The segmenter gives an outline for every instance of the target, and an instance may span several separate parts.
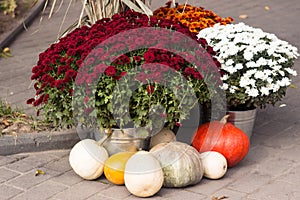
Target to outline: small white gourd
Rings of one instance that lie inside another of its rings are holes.
[[[164,178],[162,169],[158,160],[150,153],[146,151],[139,151],[130,157],[126,164],[125,169],[124,177],[125,185],[128,191],[134,195],[140,197],[148,197],[152,196],[158,192],[162,188]]]
[[[226,159],[221,153],[214,151],[208,151],[200,154],[201,161],[204,168],[204,177],[211,179],[219,179],[223,177],[227,171],[227,163]]]
[[[103,174],[104,164],[105,160],[108,159],[108,154],[105,148],[100,145],[99,143],[94,140],[90,139],[84,139],[77,143],[71,150],[71,151],[69,155],[69,162],[74,172],[84,179],[88,180],[92,180],[96,179],[102,175]]]

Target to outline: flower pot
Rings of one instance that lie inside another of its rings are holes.
[[[228,120],[228,122],[230,122],[240,129],[246,133],[250,140],[252,134],[256,116],[256,113],[257,109],[251,109],[253,110],[239,111],[227,111],[227,115],[228,113],[230,116]]]
[[[130,151],[134,151],[142,149],[145,150],[149,150],[150,139],[148,130],[143,128],[127,128],[125,129],[112,129],[112,132],[108,139],[103,143],[103,147],[105,147],[109,154],[110,155],[112,155],[119,152]]]

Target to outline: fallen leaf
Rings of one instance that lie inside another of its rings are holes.
[[[37,169],[35,173],[35,176],[42,175],[46,174],[45,173],[43,170]]]
[[[7,46],[6,48],[2,49],[4,50],[0,49],[0,57],[7,58],[12,56],[12,55],[9,48]]]
[[[27,118],[27,116],[28,115],[24,114],[19,115],[24,118]]]
[[[213,196],[212,199],[213,200],[221,200],[229,198],[226,196],[217,197]]]
[[[248,15],[244,14],[242,15],[240,15],[239,18],[244,19],[248,18]]]
[[[19,128],[19,123],[14,123],[13,125],[9,126],[6,128],[2,130],[2,133],[8,134],[14,132],[16,132]]]
[[[288,105],[284,104],[280,104],[279,107],[281,108],[282,107],[286,107]]]
[[[295,85],[293,84],[292,84],[290,84],[289,87],[295,89],[299,88]]]
[[[269,11],[270,9],[270,7],[269,6],[265,6],[265,10]]]
[[[10,49],[7,47],[3,49],[3,53],[10,53]]]
[[[6,118],[2,118],[2,121],[1,122],[7,127],[10,125]]]

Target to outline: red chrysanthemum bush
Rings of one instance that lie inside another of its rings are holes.
[[[187,117],[189,109],[199,102],[203,103],[208,101],[212,98],[206,83],[217,83],[217,79],[211,72],[218,72],[215,66],[221,67],[219,62],[212,56],[216,54],[204,39],[199,39],[184,26],[179,23],[164,19],[150,18],[143,14],[129,11],[99,21],[89,28],[84,26],[75,30],[51,46],[44,52],[40,54],[38,63],[32,70],[32,75],[31,79],[35,81],[36,96],[28,100],[28,104],[33,104],[38,110],[43,112],[45,118],[59,126],[72,126],[74,122],[83,124],[88,123],[88,118],[95,118],[101,127],[108,128],[115,126],[124,126],[134,122],[134,126],[143,126],[155,123],[155,119],[163,119],[170,128],[178,124]],[[192,96],[196,96],[196,101],[192,101]],[[129,101],[124,104],[124,99]]]

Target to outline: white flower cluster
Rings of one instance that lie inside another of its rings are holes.
[[[263,32],[260,28],[254,28],[243,23],[233,24],[221,25],[217,24],[213,27],[207,28],[200,31],[197,38],[205,38],[210,46],[212,46],[217,53],[216,57],[221,64],[221,69],[227,72],[222,78],[224,83],[222,88],[233,94],[241,87],[249,97],[267,96],[271,93],[277,92],[282,87],[286,87],[291,84],[291,80],[289,77],[297,75],[297,72],[291,68],[293,66],[287,66],[286,63],[297,58],[299,55],[297,51],[297,48],[279,39],[273,34]],[[233,77],[239,79],[239,83],[235,85],[231,85],[228,80]]]

